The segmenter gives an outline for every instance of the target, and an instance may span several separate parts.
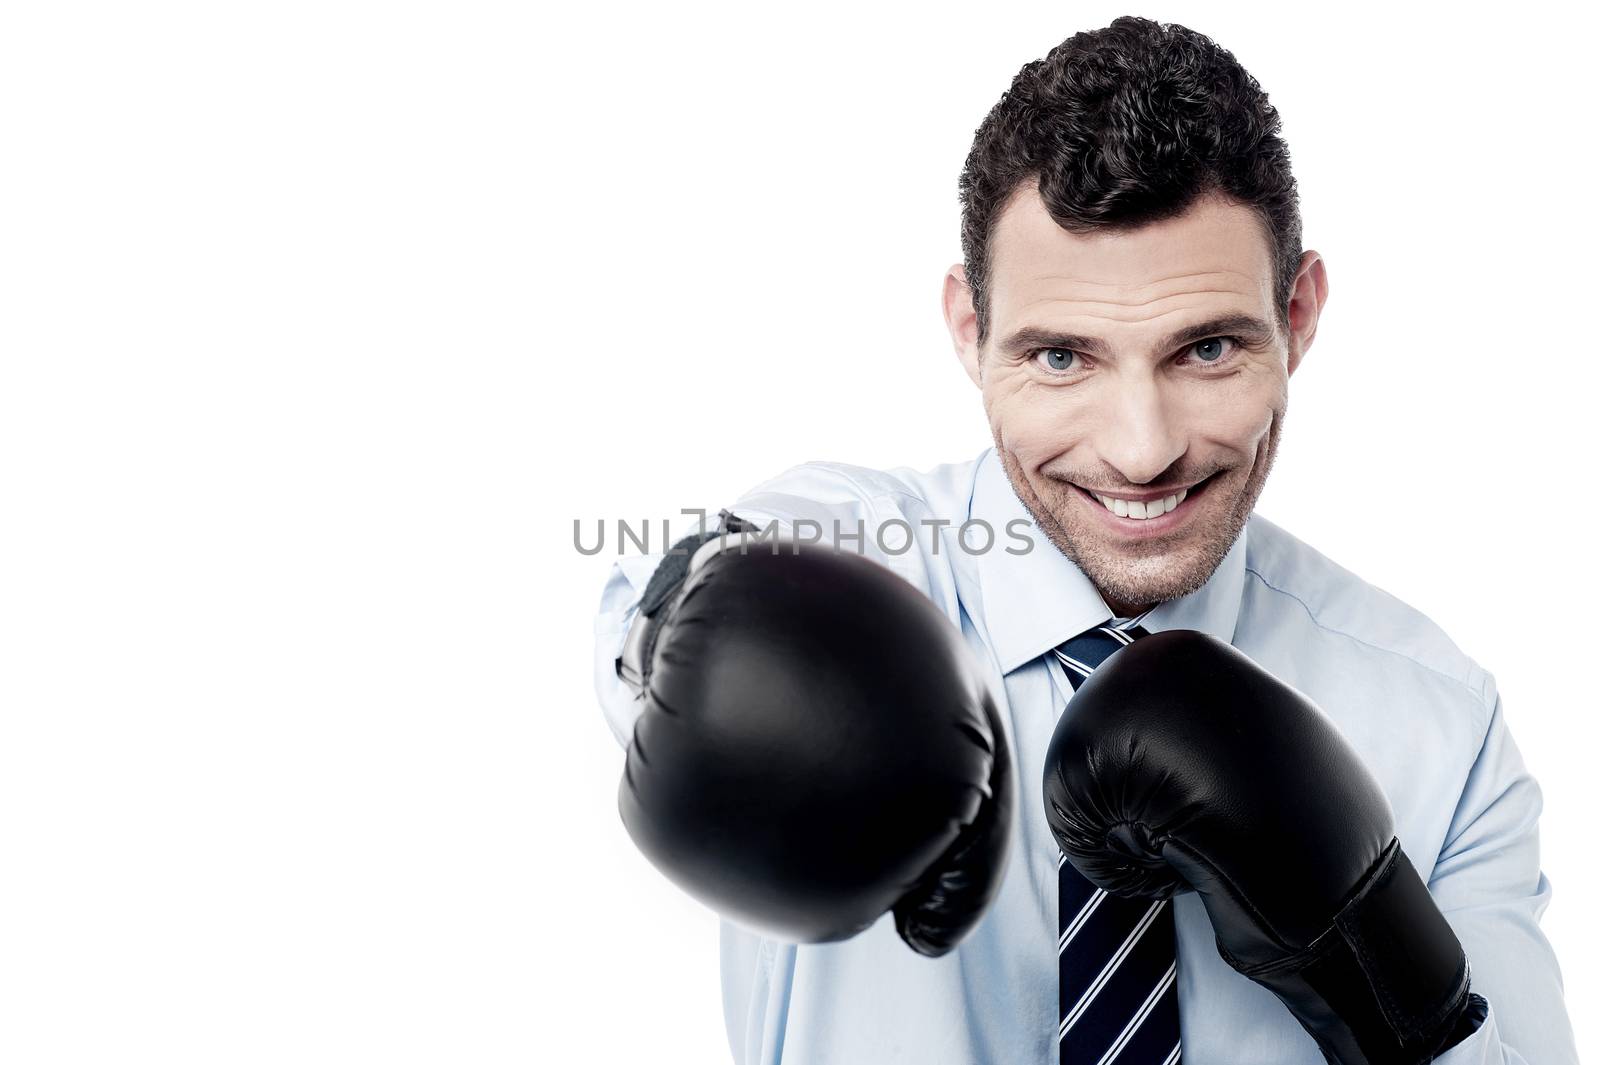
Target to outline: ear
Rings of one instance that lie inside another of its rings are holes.
[[[963,264],[955,264],[944,275],[942,299],[944,317],[957,355],[969,378],[982,389],[980,350],[977,340],[977,325],[975,309]]]
[[[1326,302],[1329,290],[1325,264],[1319,253],[1313,250],[1306,250],[1303,254],[1290,297],[1289,314],[1288,373],[1292,376],[1312,344],[1322,309]]]

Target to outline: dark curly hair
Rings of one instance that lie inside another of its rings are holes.
[[[1218,191],[1257,212],[1274,255],[1276,311],[1280,326],[1287,330],[1289,300],[1302,249],[1298,197],[1287,146],[1278,135],[1281,120],[1258,83],[1230,53],[1205,36],[1180,25],[1124,15],[1104,28],[1075,34],[1023,68],[978,128],[960,178],[963,261],[975,305],[980,345],[988,339],[992,227],[1009,196],[1025,181],[1037,178],[1040,196],[1051,217],[1068,232],[1131,229],[1182,214],[1200,196]]]

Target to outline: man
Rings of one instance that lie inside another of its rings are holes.
[[[906,950],[886,920],[843,942],[793,945],[722,922],[724,1004],[733,1056],[745,1065],[824,1062],[1071,1062],[1060,946],[1074,931],[1062,911],[1060,854],[1037,791],[1053,731],[1079,681],[1064,645],[1102,626],[1119,632],[1193,630],[1230,645],[1320,706],[1377,782],[1393,811],[1394,831],[1465,952],[1478,1004],[1463,1035],[1435,1060],[1452,1063],[1576,1062],[1556,958],[1537,924],[1553,892],[1539,865],[1537,822],[1542,797],[1507,729],[1493,677],[1422,616],[1252,512],[1279,448],[1290,379],[1310,348],[1329,291],[1324,260],[1301,247],[1297,196],[1275,109],[1229,53],[1183,27],[1127,18],[1069,40],[1023,69],[979,130],[961,178],[963,258],[944,278],[943,309],[957,355],[980,392],[995,444],[975,459],[917,472],[809,462],[758,486],[727,509],[758,526],[840,543],[882,563],[930,597],[988,668],[1023,783],[1009,865],[992,908],[955,950],[933,960]],[[1181,1014],[1181,1059],[1199,1063],[1314,1063],[1319,1046],[1274,995],[1226,963],[1200,898],[1190,892],[1171,899],[1176,958],[1167,983]],[[638,709],[615,667],[659,554],[621,560],[606,587],[596,629],[596,684],[611,728],[627,745]]]

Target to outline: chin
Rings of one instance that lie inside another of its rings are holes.
[[[1058,546],[1106,596],[1124,603],[1151,605],[1186,596],[1204,586],[1218,568],[1244,527],[1222,518],[1212,519],[1212,523],[1163,540],[1122,545],[1091,524],[1077,521],[1065,525],[1058,520],[1058,528],[1064,529],[1067,544]]]
[[[1181,567],[1178,563],[1169,564],[1158,574],[1142,579],[1142,574],[1130,573],[1127,566],[1117,569],[1103,570],[1097,567],[1080,566],[1105,597],[1121,602],[1148,606],[1183,597],[1203,587],[1220,563],[1220,558],[1217,563],[1206,566]]]

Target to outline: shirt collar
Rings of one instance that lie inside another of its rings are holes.
[[[979,460],[970,514],[987,522],[995,533],[993,548],[977,556],[977,569],[990,641],[1002,671],[1008,673],[1076,635],[1115,616],[1078,565],[1066,558],[1034,524],[1031,516],[1013,490],[998,455],[991,446]],[[1189,595],[1159,604],[1145,614],[1141,626],[1150,632],[1184,628],[1200,631],[1231,644],[1244,588],[1247,525],[1207,583]],[[1020,554],[1007,553],[1006,547],[1017,545],[1013,529],[1033,539],[1032,549]],[[1026,526],[1010,526],[1020,519]]]

